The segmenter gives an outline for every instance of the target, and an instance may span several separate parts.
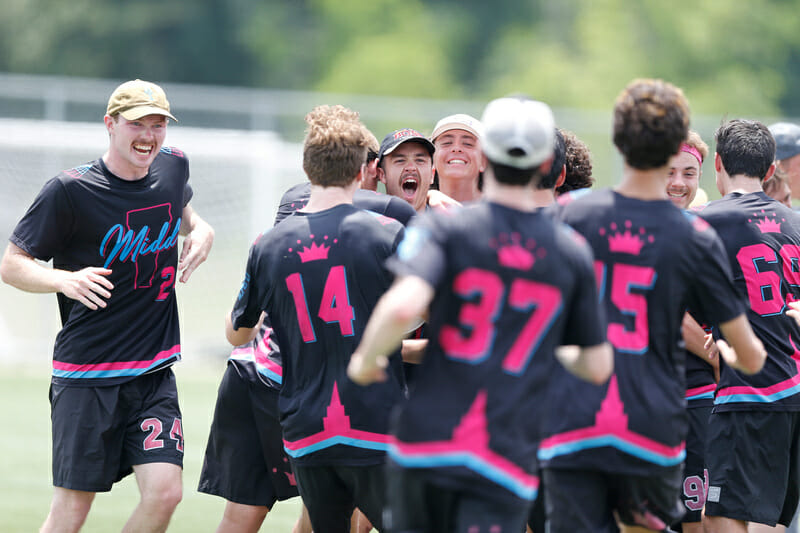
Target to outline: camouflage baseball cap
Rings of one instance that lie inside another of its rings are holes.
[[[122,84],[115,89],[108,101],[107,114],[113,116],[120,113],[126,120],[136,120],[151,114],[163,115],[175,121],[178,121],[170,112],[170,107],[164,89],[153,83],[137,79]]]

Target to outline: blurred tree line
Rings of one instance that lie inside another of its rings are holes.
[[[797,29],[797,3],[793,0],[708,1],[598,0],[196,0],[3,0],[0,19],[0,71],[126,79],[137,77],[162,81],[432,98],[485,98],[520,91],[559,107],[607,109],[622,86],[635,77],[662,77],[684,88],[696,112],[725,115],[800,116],[800,99],[794,97],[800,78],[800,33]]]

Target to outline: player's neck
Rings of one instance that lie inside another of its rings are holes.
[[[538,208],[550,204],[551,202],[544,204],[542,198],[535,195],[536,191],[530,185],[524,186],[515,186],[498,183],[490,178],[485,181],[484,198],[488,201],[521,211],[532,211]]]
[[[622,181],[613,189],[618,193],[624,196],[641,200],[664,200],[668,199],[666,188],[669,170],[668,166],[644,170],[633,168],[628,165],[624,165]]]
[[[341,204],[352,204],[355,191],[358,187],[359,181],[357,180],[345,187],[325,187],[318,185],[311,184],[311,192],[309,200],[305,207],[300,211],[311,213],[325,210]]]
[[[761,192],[763,188],[761,181],[756,178],[744,175],[737,175],[733,176],[722,177],[724,185],[724,191],[723,195],[727,195],[733,193],[747,194],[757,192]]]

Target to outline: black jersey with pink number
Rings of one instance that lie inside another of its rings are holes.
[[[134,181],[122,180],[112,174],[101,159],[63,172],[47,182],[12,234],[10,241],[37,259],[52,260],[54,268],[75,271],[88,267],[103,267],[113,271],[106,277],[114,286],[106,307],[94,311],[62,294],[57,294],[62,326],[56,340],[53,359],[53,382],[65,385],[108,385],[122,383],[180,360],[181,352],[177,306],[174,288],[177,274],[178,237],[183,209],[191,198],[188,161],[182,152],[173,148],[162,148],[144,178]]]
[[[278,389],[282,383],[282,361],[279,347],[269,318],[267,315],[255,339],[243,345],[235,347],[231,352],[229,362],[237,367],[241,376],[254,382],[259,381],[268,387]],[[374,212],[397,220],[404,225],[416,214],[415,210],[406,202],[398,198],[365,190],[357,190],[354,196],[353,203],[356,207]],[[311,187],[309,181],[294,186],[287,190],[281,199],[275,223],[277,224],[290,215],[305,206],[309,199]]]
[[[559,200],[558,216],[582,234],[590,244],[596,257],[594,267],[608,323],[607,335],[615,350],[615,370],[607,385],[597,386],[585,383],[562,371],[554,374],[549,391],[550,407],[545,425],[547,434],[540,445],[539,458],[547,466],[558,468],[587,468],[634,475],[648,475],[680,464],[685,456],[685,438],[688,426],[685,396],[685,351],[678,344],[682,319],[687,307],[711,324],[728,321],[741,314],[744,309],[736,294],[724,249],[714,230],[696,214],[682,211],[667,200],[643,201],[627,197],[610,190],[603,190],[590,194],[572,192]]]
[[[285,450],[298,464],[313,465],[338,464],[343,465],[376,464],[383,461],[388,443],[388,419],[391,408],[404,397],[405,385],[399,352],[391,357],[389,380],[363,388],[346,377],[347,363],[360,340],[372,309],[394,279],[383,265],[402,238],[404,228],[396,220],[343,204],[315,213],[296,212],[259,238],[251,249],[244,281],[232,313],[234,328],[255,326],[263,310],[267,312],[283,358],[283,373],[279,404]]]
[[[415,377],[409,400],[402,407],[392,425],[396,439],[389,451],[394,462],[435,477],[440,482],[483,492],[489,497],[535,499],[538,488],[536,449],[543,405],[545,385],[557,365],[553,350],[564,343],[591,347],[605,341],[604,324],[593,277],[591,252],[580,235],[543,212],[523,212],[490,202],[482,202],[442,213],[428,212],[415,219],[390,266],[396,274],[420,276],[436,290],[430,309],[428,350]]]
[[[800,410],[800,330],[794,320],[785,314],[786,303],[800,298],[800,215],[761,192],[746,194],[732,193],[717,201],[709,203],[699,214],[713,226],[724,243],[738,290],[745,301],[749,304],[747,316],[755,333],[763,343],[768,355],[762,371],[750,377],[722,364],[720,380],[715,399],[715,411],[748,410]]]

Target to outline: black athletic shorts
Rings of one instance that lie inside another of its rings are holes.
[[[709,405],[700,407],[694,407],[687,410],[689,418],[689,429],[686,440],[686,459],[684,465],[684,470],[682,486],[682,498],[685,514],[679,523],[702,522],[702,511],[705,504],[708,482],[708,473],[705,467],[705,442],[709,417],[714,406]]]
[[[490,499],[479,493],[464,489],[458,489],[435,484],[435,476],[426,476],[417,469],[407,469],[390,462],[387,475],[388,490],[387,507],[384,516],[386,531],[392,533],[521,533],[525,531],[525,525],[531,503],[517,498],[501,499]]]
[[[103,387],[82,387],[51,384],[50,393],[53,446],[53,484],[58,487],[91,492],[108,492],[114,483],[131,473],[134,465],[153,463],[170,463],[183,467],[183,432],[174,373],[168,368],[149,374],[145,374],[123,384]]]
[[[285,500],[299,495],[288,457],[283,448],[281,428],[278,419],[278,391],[261,383],[243,379],[239,374],[235,365],[228,364],[219,387],[216,405],[197,491],[218,496],[239,504],[271,507],[278,500]]]
[[[350,533],[351,515],[357,506],[378,531],[382,531],[382,514],[385,501],[386,487],[385,467],[384,463],[362,466],[304,466],[294,463],[293,466],[300,494],[308,511],[314,533]]]
[[[615,513],[623,524],[643,527],[656,531],[666,531],[669,524],[676,522],[683,514],[683,505],[679,498],[682,479],[682,466],[664,468],[661,476],[643,476],[621,475],[592,470],[581,470],[544,468],[544,478],[545,502],[550,533],[572,533],[580,531],[605,533],[616,532]]]
[[[706,514],[774,526],[778,523],[789,526],[798,504],[798,488],[800,484],[800,450],[798,439],[800,432],[800,413],[772,411],[736,411],[713,413],[709,419],[706,453],[706,461],[709,477]]]

